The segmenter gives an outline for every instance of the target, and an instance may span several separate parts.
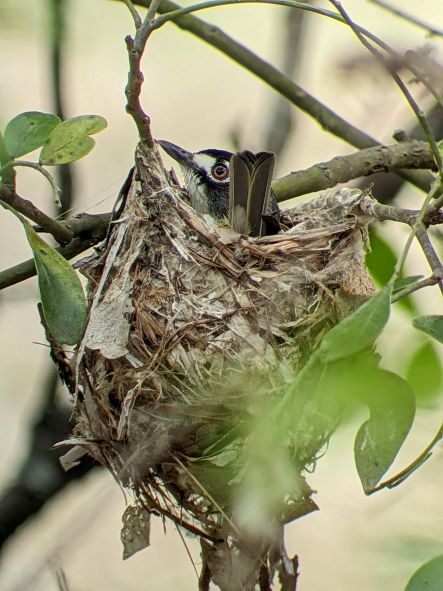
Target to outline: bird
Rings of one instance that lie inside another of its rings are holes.
[[[267,233],[269,226],[275,228],[275,223],[268,224],[270,216],[278,216],[279,208],[271,187],[272,175],[275,163],[275,155],[271,152],[260,152],[256,154],[246,150],[235,154],[227,150],[215,149],[204,149],[193,153],[166,140],[158,140],[158,143],[168,155],[178,162],[183,173],[185,187],[189,195],[191,205],[196,212],[203,215],[208,214],[218,221],[227,220],[232,229],[239,233],[254,236],[260,236]]]

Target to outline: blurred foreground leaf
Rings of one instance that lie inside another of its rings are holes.
[[[393,462],[411,427],[415,412],[415,400],[414,393],[406,381],[396,374],[374,367],[370,372],[361,375],[361,391],[363,401],[368,405],[370,412],[370,418],[361,425],[356,437],[354,447],[354,454],[357,470],[365,493],[370,494],[381,478]]]
[[[59,125],[61,120],[57,116],[36,111],[20,113],[7,124],[4,134],[4,140],[8,154],[12,157],[18,157],[28,153],[41,146],[45,143],[53,130]]]
[[[325,363],[349,356],[361,351],[374,343],[382,331],[390,316],[391,301],[391,287],[387,285],[338,324],[329,331],[323,339],[318,350],[320,360]]]
[[[443,555],[439,555],[421,566],[413,575],[405,587],[405,591],[441,591],[443,588]]]
[[[427,315],[429,316],[424,316],[413,319],[412,323],[415,328],[424,332],[432,337],[441,343],[443,343],[443,316],[439,315]]]

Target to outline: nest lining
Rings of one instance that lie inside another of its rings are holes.
[[[371,219],[364,206],[370,197],[354,189],[330,192],[308,203],[285,211],[285,232],[251,240],[194,213],[164,168],[156,150],[148,153],[140,146],[136,153],[136,169],[123,215],[115,224],[109,240],[81,269],[89,280],[90,317],[87,330],[73,360],[77,382],[75,442],[108,467],[122,485],[133,490],[141,505],[170,517],[194,533],[216,540],[229,505],[229,482],[236,480],[235,464],[226,460],[230,453],[238,454],[247,436],[252,406],[278,399],[329,328],[373,293],[373,286],[362,261],[366,228]],[[304,466],[299,466],[299,488],[283,521],[313,509],[309,490],[302,477]],[[205,487],[201,483],[201,467],[206,475]]]

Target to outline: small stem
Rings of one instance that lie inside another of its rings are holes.
[[[370,491],[370,495],[384,488],[393,488],[399,485],[422,465],[431,457],[433,448],[443,437],[443,424],[439,429],[431,442],[417,458],[403,470],[393,477],[381,483],[376,487]]]
[[[130,67],[128,75],[128,80],[125,91],[127,99],[126,112],[131,115],[137,127],[141,142],[146,144],[148,148],[152,148],[154,144],[150,128],[150,118],[144,111],[141,106],[140,99],[141,88],[144,78],[140,68],[141,55],[135,47],[134,39],[128,35],[125,39],[127,48]]]
[[[10,168],[18,166],[27,167],[31,168],[39,172],[47,179],[51,186],[53,192],[54,198],[56,205],[61,206],[60,195],[60,189],[51,174],[41,166],[35,163],[26,161],[14,160],[5,164],[1,170],[0,168],[0,175],[4,171]]]
[[[150,5],[148,11],[145,21],[146,25],[150,27],[151,31],[154,30],[153,23],[154,25],[155,17],[156,13],[161,2],[161,0],[152,0]]]
[[[437,284],[442,279],[432,275],[431,276],[423,280],[417,282],[407,287],[393,295],[391,299],[391,303],[394,303],[399,300],[407,296],[416,291],[429,286],[433,286]]]
[[[441,80],[443,69],[440,65],[430,58],[417,51],[408,50],[405,54],[405,66],[413,73],[417,80],[421,82],[429,91],[434,97],[439,105],[443,108],[443,100],[441,94]]]
[[[428,31],[429,34],[434,35],[443,36],[443,31],[434,27],[431,25],[413,16],[408,14],[402,10],[389,4],[383,0],[368,0],[371,2],[387,10],[393,14],[400,17],[405,20],[415,25]]]
[[[138,14],[135,16],[135,9],[132,3],[128,0],[124,0],[131,12],[136,26],[136,31],[134,39],[129,34],[125,39],[128,54],[129,66],[128,81],[125,90],[127,101],[126,110],[132,117],[136,124],[141,142],[145,144],[149,149],[153,149],[154,143],[150,127],[150,118],[144,111],[140,102],[140,97],[141,89],[144,79],[141,69],[141,61],[146,45],[148,38],[154,29],[155,17],[156,12],[160,4],[161,0],[152,0],[143,23]]]
[[[347,23],[340,15],[326,9],[321,8],[296,0],[206,0],[206,1],[188,6],[179,8],[163,14],[157,18],[154,24],[155,29],[160,27],[167,22],[188,14],[216,7],[238,4],[254,3],[255,4],[267,4],[283,6],[294,8],[321,15],[345,24]],[[396,55],[395,51],[379,38],[368,30],[363,27],[357,25],[360,32],[386,51],[392,55]]]
[[[138,12],[133,4],[131,0],[122,0],[129,10],[134,21],[135,27],[137,29],[142,26],[142,20]]]
[[[402,268],[413,240],[416,235],[419,228],[422,224],[430,203],[434,197],[434,195],[441,190],[441,183],[440,178],[436,178],[426,198],[412,227],[410,235],[409,235],[402,253],[398,260],[390,281],[393,284],[396,279],[397,279]]]
[[[434,276],[438,278],[438,284],[441,291],[443,294],[443,266],[434,248],[427,232],[423,224],[418,224],[416,232],[416,236],[430,266]]]

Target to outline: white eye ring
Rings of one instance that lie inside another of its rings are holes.
[[[222,181],[227,179],[229,176],[229,167],[225,164],[221,162],[218,162],[212,166],[211,171],[212,176],[218,181]]]

